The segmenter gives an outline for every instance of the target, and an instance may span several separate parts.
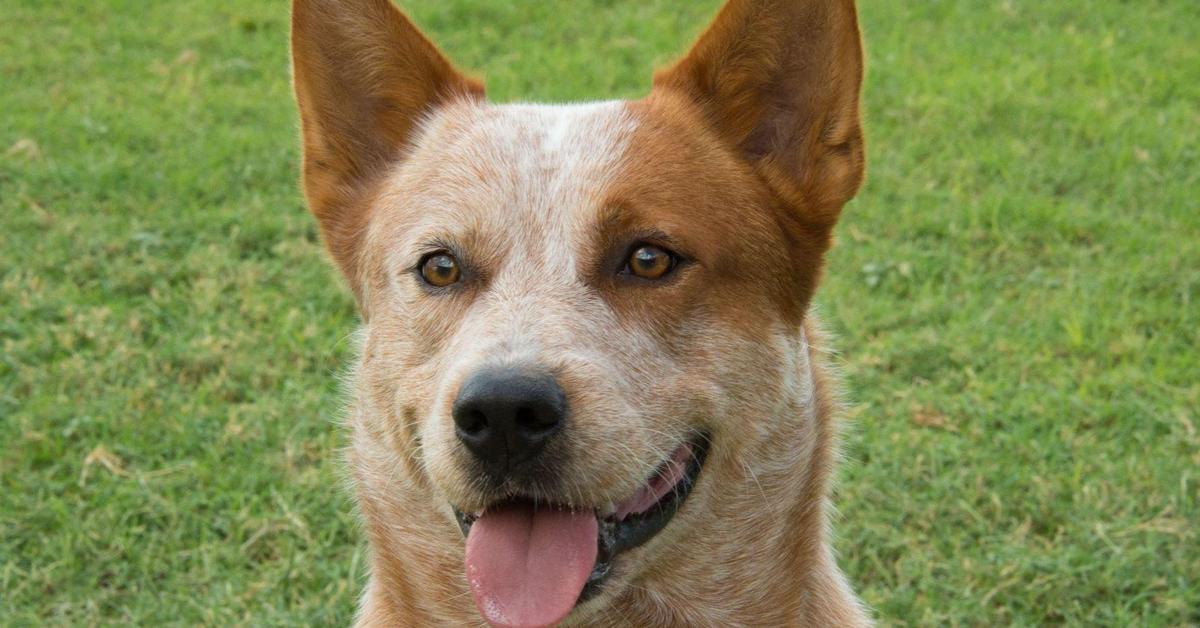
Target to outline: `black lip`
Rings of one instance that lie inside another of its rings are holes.
[[[690,442],[693,453],[684,476],[672,491],[664,496],[659,502],[643,513],[632,515],[621,521],[617,521],[605,518],[599,519],[598,548],[596,563],[576,603],[580,604],[594,597],[601,591],[603,584],[612,573],[613,561],[620,553],[638,547],[652,538],[668,524],[682,505],[697,482],[708,452],[708,436],[702,435]],[[455,508],[454,513],[463,535],[467,536],[476,517],[463,513]]]

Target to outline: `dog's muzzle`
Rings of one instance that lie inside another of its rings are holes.
[[[695,486],[708,452],[708,439],[702,435],[679,446],[633,495],[605,512],[571,510],[563,506],[520,498],[501,501],[478,513],[468,514],[455,509],[457,520],[466,540],[466,575],[479,611],[494,626],[525,625],[552,625],[568,615],[575,606],[599,594],[614,569],[614,563],[621,553],[642,545],[667,526]]]

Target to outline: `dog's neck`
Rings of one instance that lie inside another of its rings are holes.
[[[770,434],[744,445],[758,449],[750,456],[715,457],[708,465],[733,465],[724,472],[741,475],[741,491],[689,506],[709,509],[713,514],[702,528],[690,528],[676,535],[665,530],[663,541],[684,549],[658,558],[616,598],[602,598],[580,609],[574,625],[866,625],[868,621],[833,559],[829,542],[827,493],[836,453],[836,386],[821,355],[822,336],[810,320],[796,339],[794,397],[781,407],[780,417],[790,438]],[[429,578],[427,574],[462,572],[461,539],[431,486],[419,477],[397,472],[394,456],[386,451],[403,432],[366,422],[375,412],[356,412],[350,417],[355,443],[351,449],[360,502],[373,549],[371,577],[358,625],[468,625],[478,622],[465,581]],[[742,460],[761,461],[753,469]],[[367,394],[358,403],[372,403]]]

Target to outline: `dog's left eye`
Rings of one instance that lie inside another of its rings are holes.
[[[461,270],[455,257],[447,252],[442,251],[426,255],[420,263],[420,273],[423,280],[429,285],[441,288],[450,286],[458,282],[461,277]]]
[[[654,245],[643,244],[634,248],[626,261],[625,272],[643,279],[654,280],[661,279],[673,271],[678,262],[678,258],[674,253]]]

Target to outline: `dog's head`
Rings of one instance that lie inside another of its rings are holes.
[[[857,104],[863,66],[855,13],[851,0],[732,0],[684,59],[656,75],[652,92],[645,100],[562,106],[488,105],[480,83],[457,72],[388,0],[295,0],[293,14],[294,73],[303,126],[304,190],[328,248],[358,299],[366,329],[358,386],[374,411],[364,413],[395,463],[376,472],[404,474],[434,499],[424,507],[444,514],[446,535],[464,530],[467,573],[479,610],[494,624],[549,624],[571,611],[579,600],[601,600],[673,550],[687,528],[700,528],[724,489],[716,475],[755,440],[788,438],[777,423],[807,392],[796,374],[800,330],[837,214],[863,180],[863,146]]]

